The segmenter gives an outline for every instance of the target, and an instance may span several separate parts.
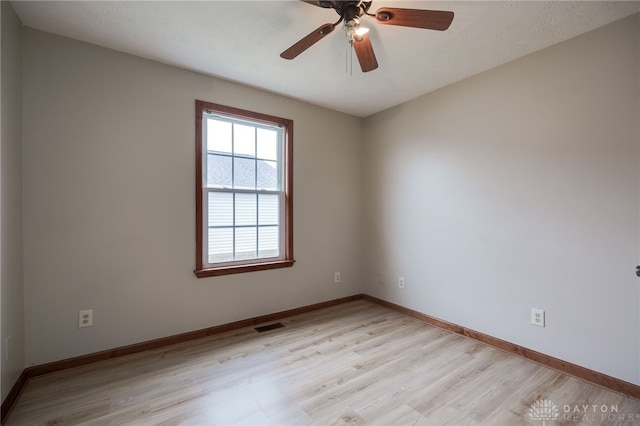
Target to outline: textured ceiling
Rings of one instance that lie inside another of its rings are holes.
[[[454,11],[455,15],[452,25],[444,32],[375,24],[373,19],[363,18],[363,24],[371,28],[370,35],[379,65],[378,69],[368,73],[360,72],[355,55],[350,56],[341,27],[292,61],[279,58],[281,52],[322,24],[335,22],[338,17],[334,10],[320,8],[298,1],[141,1],[95,1],[57,2],[16,1],[11,2],[23,25],[245,84],[358,116],[364,117],[640,11],[640,1],[601,2],[597,1],[408,1],[374,0],[371,12],[383,6]]]

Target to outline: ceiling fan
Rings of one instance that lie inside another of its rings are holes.
[[[380,24],[401,26],[436,30],[443,31],[449,27],[455,14],[449,11],[441,11],[384,7],[379,9],[374,13],[368,13],[373,0],[368,1],[360,0],[356,1],[336,0],[300,0],[306,3],[320,7],[335,10],[340,17],[334,24],[328,23],[321,26],[280,54],[283,59],[294,59],[303,52],[329,34],[342,22],[349,42],[354,48],[363,73],[376,69],[378,65],[368,33],[368,29],[360,26],[360,18],[364,16],[373,17]]]

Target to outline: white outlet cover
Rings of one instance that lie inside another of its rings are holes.
[[[10,342],[13,336],[8,336],[5,341],[5,361],[9,361],[10,359],[10,350],[9,352]]]
[[[541,309],[533,308],[531,310],[531,324],[536,326],[545,327],[545,311]]]
[[[78,322],[78,327],[80,328],[91,327],[93,324],[93,310],[82,310],[84,311],[79,311]]]

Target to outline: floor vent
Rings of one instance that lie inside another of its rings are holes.
[[[260,333],[280,328],[282,328],[285,326],[281,323],[280,322],[272,324],[257,327],[253,328]]]

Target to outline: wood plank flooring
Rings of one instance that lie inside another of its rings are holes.
[[[28,425],[328,425],[353,424],[402,425],[544,425],[614,425],[640,425],[640,403],[460,336],[445,331],[364,300],[359,300],[282,320],[285,328],[259,333],[249,328],[142,353],[109,360],[37,378],[29,382],[8,422],[7,426]],[[555,409],[531,418],[531,404],[544,399]]]

